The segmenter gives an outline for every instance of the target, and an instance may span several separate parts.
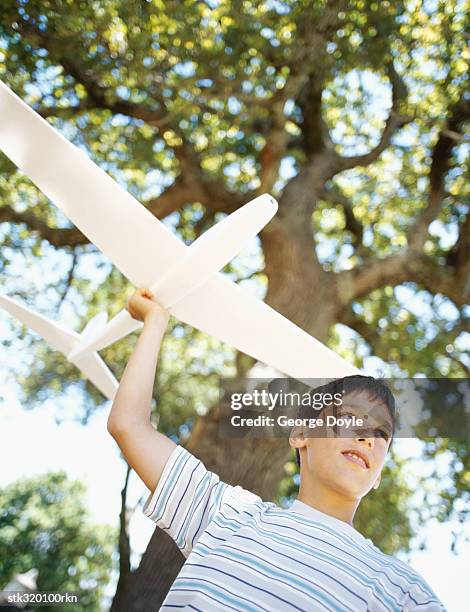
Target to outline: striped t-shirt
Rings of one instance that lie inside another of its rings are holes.
[[[352,527],[297,500],[289,509],[283,509],[238,486],[231,486],[223,482],[188,451],[178,446],[169,458],[157,487],[144,506],[144,513],[171,536],[187,559],[162,605],[162,610],[181,608],[194,610],[281,611],[286,610],[356,612],[403,611],[436,612],[444,609],[436,596],[420,575],[403,562],[384,554]]]

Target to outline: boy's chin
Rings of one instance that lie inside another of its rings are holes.
[[[356,500],[362,499],[373,488],[373,484],[367,482],[367,483],[358,479],[351,478],[351,475],[346,473],[339,474],[335,479],[335,484],[334,488],[340,493],[346,497]]]

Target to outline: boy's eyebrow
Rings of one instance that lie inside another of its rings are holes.
[[[390,430],[390,434],[393,430],[393,425],[394,427],[393,420],[389,417],[391,417],[389,408],[385,404],[381,403],[372,407],[375,408],[384,408],[386,412],[387,417],[381,421],[380,425],[381,424],[388,427]],[[363,401],[359,404],[355,405],[350,403],[346,400],[342,405],[337,408],[339,412],[346,407],[347,408],[355,408],[355,409],[363,407]],[[366,413],[373,416],[373,411]]]

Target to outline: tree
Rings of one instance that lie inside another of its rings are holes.
[[[458,0],[413,3],[330,0],[255,2],[206,1],[75,3],[6,0],[1,21],[3,77],[23,97],[135,194],[157,218],[166,219],[184,240],[192,240],[217,219],[262,192],[270,191],[279,199],[279,214],[260,234],[259,250],[246,265],[237,263],[227,269],[246,286],[255,285],[270,305],[359,366],[370,353],[381,358],[389,375],[466,376],[468,369],[462,338],[470,330],[465,308],[470,292],[469,284],[468,143],[464,134],[469,118],[468,73],[464,7]],[[222,447],[217,435],[217,409],[202,415],[201,398],[210,398],[213,385],[205,374],[247,372],[252,360],[176,323],[163,351],[164,367],[157,380],[161,430],[178,435],[190,431],[186,446],[226,480],[240,484],[273,499],[290,454],[287,445],[274,441],[232,441]],[[0,221],[5,222],[3,270],[14,291],[30,293],[11,279],[15,248],[39,258],[58,251],[67,255],[69,269],[49,289],[57,306],[73,302],[82,318],[110,305],[112,315],[123,306],[127,284],[97,254],[93,261],[102,265],[106,283],[99,288],[80,269],[79,262],[94,252],[85,239],[2,157]],[[155,578],[163,564],[169,572],[170,559],[157,551],[163,536],[157,529],[139,569],[130,576],[125,609],[139,609],[139,592],[146,606],[158,606],[169,583]],[[26,397],[42,397],[80,379],[72,368],[41,350],[32,373],[24,382]],[[119,375],[133,340],[109,348],[102,354]],[[450,476],[457,480],[469,449],[465,444]],[[88,411],[101,399],[88,388]],[[193,374],[189,389],[180,382],[184,372]],[[447,445],[437,440],[433,456]],[[203,360],[198,352],[208,352],[211,358]],[[450,495],[449,513],[457,496]],[[348,327],[350,341],[341,341]]]
[[[80,593],[80,603],[75,607],[80,611],[101,610],[104,588],[108,581],[113,564],[112,557],[115,531],[108,526],[91,524],[84,502],[85,486],[78,481],[71,482],[62,471],[42,475],[18,480],[0,490],[0,548],[2,552],[2,562],[0,566],[0,585],[5,586],[15,573],[23,573],[33,568],[38,570],[37,586],[39,591]],[[34,609],[39,611],[48,610],[43,605]]]

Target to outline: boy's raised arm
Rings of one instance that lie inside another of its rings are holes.
[[[169,313],[154,300],[154,296],[147,289],[138,289],[129,300],[127,307],[133,318],[143,321],[144,326],[133,353],[125,369],[108,418],[108,430],[119,446],[128,463],[151,491],[155,489],[168,459],[176,446],[174,442],[156,430],[150,421],[152,393],[159,350],[168,323]]]

